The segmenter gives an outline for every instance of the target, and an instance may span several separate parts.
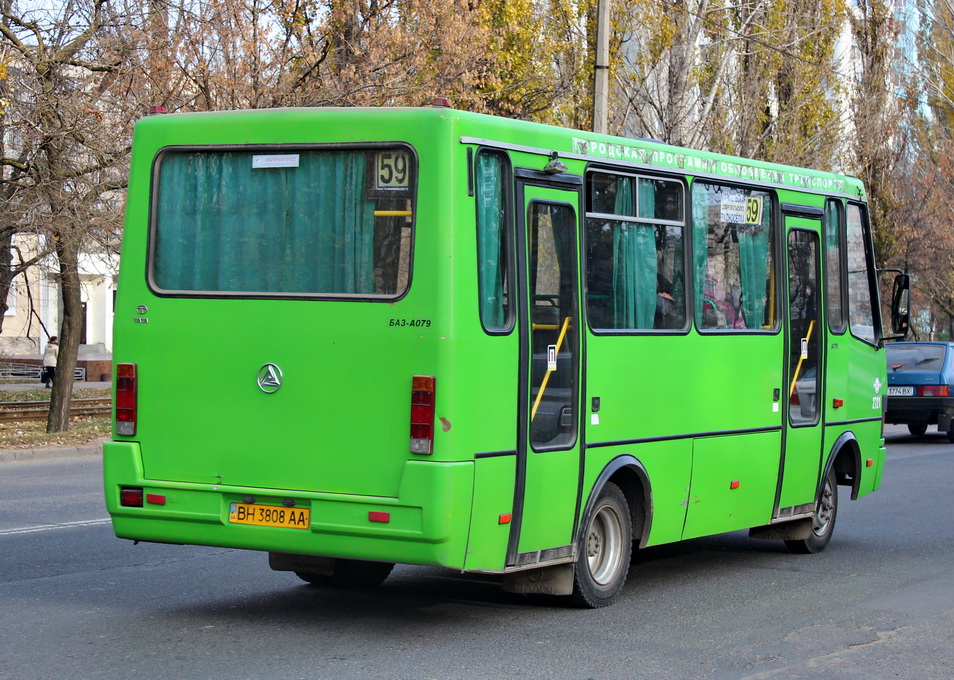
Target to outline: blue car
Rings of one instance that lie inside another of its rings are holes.
[[[946,433],[949,441],[954,442],[954,429],[951,424],[954,410],[954,342],[891,342],[886,346],[888,382],[885,422],[895,424],[906,424],[911,434],[918,436],[925,434],[928,426],[937,424],[939,432]]]

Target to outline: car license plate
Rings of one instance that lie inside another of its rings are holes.
[[[231,502],[229,509],[229,522],[238,524],[301,529],[310,529],[310,508],[300,508],[276,506]]]
[[[914,386],[888,386],[888,396],[914,396]]]

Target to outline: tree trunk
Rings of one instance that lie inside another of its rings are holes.
[[[79,244],[72,239],[58,240],[56,246],[60,270],[59,286],[63,309],[60,331],[58,356],[47,427],[47,433],[62,432],[68,429],[73,382],[82,330],[82,306],[78,258]]]

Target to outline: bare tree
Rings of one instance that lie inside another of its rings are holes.
[[[622,48],[626,63],[619,74],[620,127],[624,134],[654,137],[673,144],[808,166],[832,167],[837,145],[831,143],[839,127],[834,103],[839,93],[833,66],[834,46],[845,16],[840,0],[798,0],[781,4],[755,0],[720,2],[713,0],[667,0],[631,3],[630,30]]]
[[[62,307],[59,332],[60,344],[57,370],[62,379],[55,381],[47,430],[53,432],[66,429],[83,319],[79,262],[80,251],[97,249],[118,240],[123,188],[126,182],[131,118],[129,81],[122,74],[132,55],[128,36],[130,15],[121,15],[103,0],[71,0],[54,14],[36,9],[20,11],[8,0],[0,27],[0,45],[10,64],[5,86],[11,95],[4,112],[6,216],[5,226],[17,231],[36,234],[43,252],[51,254]]]

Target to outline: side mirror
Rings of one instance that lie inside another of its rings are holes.
[[[903,273],[895,275],[891,303],[891,322],[892,332],[906,338],[909,328],[909,307],[910,275]]]

